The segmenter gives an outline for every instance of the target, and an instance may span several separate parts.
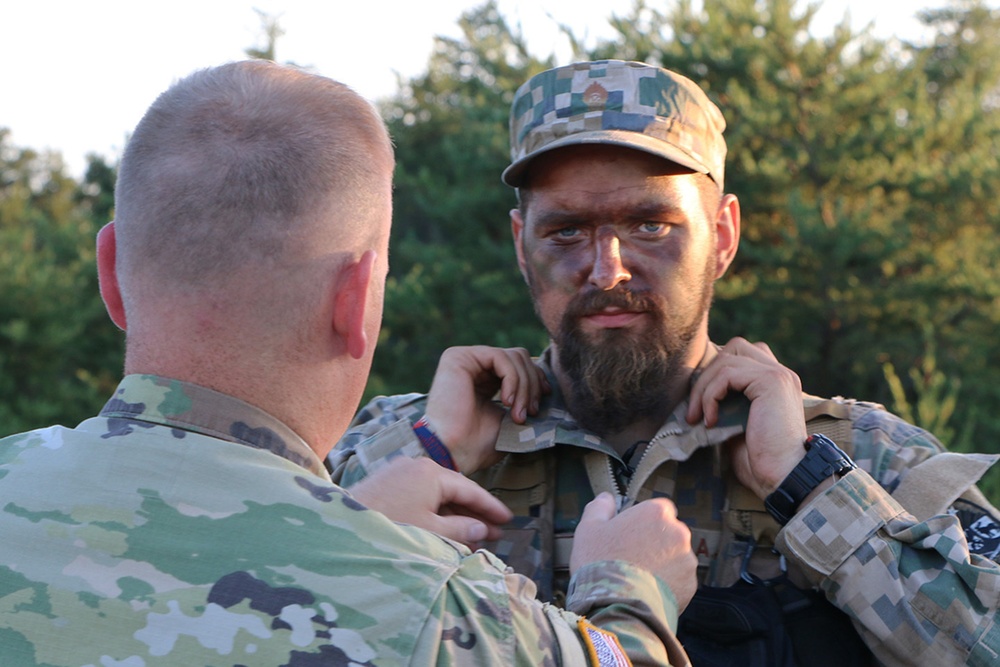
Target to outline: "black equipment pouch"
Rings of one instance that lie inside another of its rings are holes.
[[[797,589],[783,577],[767,581],[742,580],[727,588],[701,586],[680,618],[677,636],[687,652],[693,665],[700,667],[850,667],[875,665],[873,657],[846,615],[830,603],[821,592]]]
[[[777,597],[766,587],[747,583],[741,580],[730,588],[700,587],[679,620],[677,636],[687,652],[692,664],[702,667],[796,667],[790,641],[784,629]]]

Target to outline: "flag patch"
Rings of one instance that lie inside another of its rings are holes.
[[[602,630],[590,623],[582,617],[578,622],[578,628],[584,640],[590,660],[590,664],[595,667],[633,667],[631,663],[621,646],[617,638],[613,633]]]

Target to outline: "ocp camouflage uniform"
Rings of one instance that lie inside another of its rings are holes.
[[[158,665],[288,665],[589,665],[584,649],[613,641],[605,631],[614,631],[636,664],[666,664],[677,613],[668,587],[651,575],[621,562],[603,562],[583,568],[573,582],[568,605],[603,631],[582,621],[576,614],[536,602],[534,585],[485,551],[476,552],[415,527],[397,524],[368,509],[332,483],[320,459],[290,428],[250,405],[210,390],[155,376],[127,376],[100,415],[72,429],[54,427],[0,439],[0,664],[4,667],[50,666],[151,667]]]
[[[617,493],[621,507],[655,496],[671,497],[691,531],[703,586],[729,586],[741,579],[772,579],[786,567],[788,578],[801,588],[819,587],[851,620],[880,663],[890,665],[996,665],[1000,648],[1000,627],[995,622],[1000,586],[1000,530],[996,511],[973,484],[998,457],[944,452],[935,437],[872,404],[843,399],[825,400],[803,396],[810,432],[823,432],[849,451],[859,467],[799,511],[783,530],[766,512],[761,501],[735,480],[721,445],[744,435],[746,400],[723,403],[718,426],[710,429],[686,423],[687,401],[681,403],[645,449],[626,461],[600,438],[579,426],[568,412],[549,365],[547,350],[541,360],[554,391],[542,400],[539,413],[522,426],[505,417],[496,447],[509,454],[496,466],[471,476],[515,510],[516,518],[491,549],[537,583],[541,599],[562,602],[572,535],[584,505],[603,489]],[[410,426],[425,412],[425,395],[410,394],[374,400],[362,410],[330,458],[335,477],[348,487],[396,455],[425,456]],[[716,355],[711,345],[701,367]]]

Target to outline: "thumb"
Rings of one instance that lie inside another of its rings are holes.
[[[616,513],[616,502],[614,496],[607,492],[602,492],[596,498],[586,505],[581,517],[580,524],[589,523],[603,523],[613,518]]]

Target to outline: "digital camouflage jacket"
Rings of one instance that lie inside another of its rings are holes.
[[[73,428],[53,427],[0,439],[0,666],[121,667],[256,665],[268,667],[330,665],[618,665],[614,632],[636,665],[664,664],[680,655],[671,633],[677,612],[669,589],[652,575],[617,561],[584,567],[572,583],[568,607],[588,618],[536,601],[534,585],[485,551],[475,551],[414,527],[393,523],[332,483],[318,456],[287,426],[250,405],[210,390],[154,376],[127,376],[101,413]]]
[[[1000,651],[1000,626],[996,622],[1000,584],[1000,528],[996,510],[973,485],[998,457],[945,452],[935,437],[870,403],[803,396],[808,430],[826,434],[851,454],[858,467],[801,510],[783,529],[766,512],[761,501],[734,479],[721,445],[744,435],[747,401],[725,401],[718,425],[711,429],[686,423],[684,401],[640,454],[625,462],[602,438],[579,427],[568,412],[547,363],[548,350],[540,360],[555,390],[543,398],[539,413],[522,426],[505,417],[496,447],[509,454],[496,466],[471,476],[511,507],[517,515],[499,542],[487,545],[513,567],[536,581],[540,598],[562,603],[573,530],[585,504],[603,489],[617,493],[621,507],[655,496],[671,497],[691,531],[703,585],[729,586],[741,578],[771,579],[787,570],[787,577],[802,589],[817,588],[848,616],[881,665],[996,665]],[[424,394],[376,398],[361,410],[329,460],[335,478],[348,487],[393,456],[425,456],[411,426],[425,412]],[[710,345],[703,366],[717,353]]]

